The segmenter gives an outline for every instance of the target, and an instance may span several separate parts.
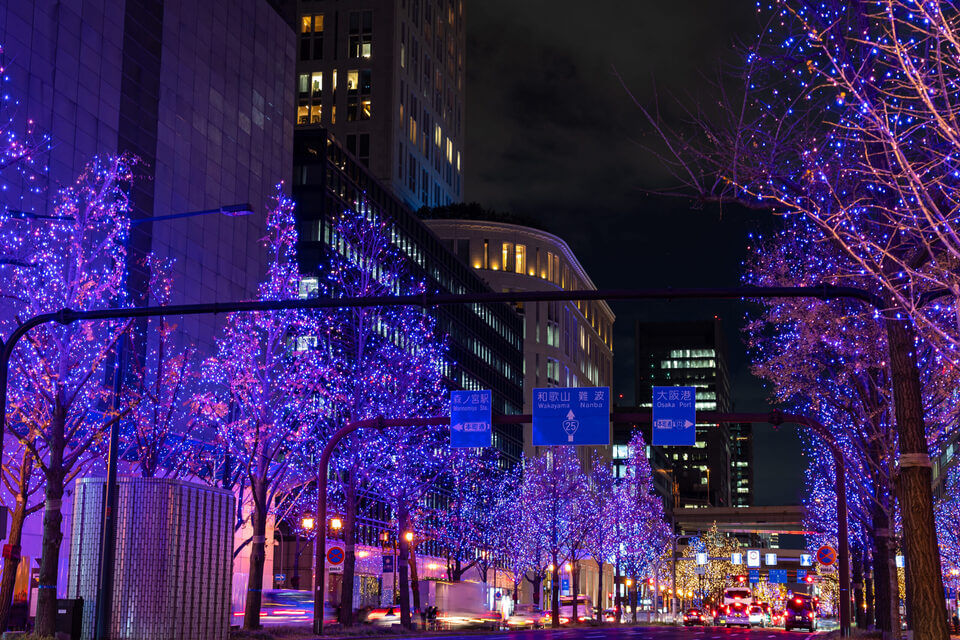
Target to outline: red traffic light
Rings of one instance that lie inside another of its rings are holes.
[[[741,584],[746,582],[747,578],[746,576],[741,575],[737,577],[739,583],[741,583]]]
[[[647,583],[649,586],[653,586],[654,584],[654,577],[653,579],[652,577],[647,579]]]

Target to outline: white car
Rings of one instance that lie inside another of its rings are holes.
[[[766,615],[761,607],[754,605],[749,608],[748,616],[750,625],[755,626],[766,627]]]

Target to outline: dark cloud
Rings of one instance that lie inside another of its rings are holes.
[[[736,61],[734,44],[748,39],[756,27],[754,3],[743,0],[641,0],[479,0],[468,3],[466,197],[493,208],[535,217],[569,244],[599,287],[722,286],[738,283],[748,229],[770,227],[770,220],[745,211],[693,210],[684,202],[649,196],[647,190],[669,184],[670,174],[645,147],[654,141],[623,85],[647,105],[658,103],[670,114],[676,97],[685,100],[709,99],[709,81],[720,64]],[[764,391],[750,374],[738,334],[744,307],[734,303],[621,303],[613,306],[618,318],[615,331],[615,392],[633,401],[633,324],[636,319],[689,319],[722,315],[727,326],[736,404],[740,410],[765,410]],[[760,429],[757,440],[758,503],[793,501],[801,471],[801,458],[781,453],[800,449],[794,436]]]

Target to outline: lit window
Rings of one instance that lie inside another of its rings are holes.
[[[310,89],[310,78],[309,74],[300,74],[298,78],[298,93],[305,95],[309,93]]]
[[[301,125],[305,125],[310,123],[310,119],[309,106],[305,105],[299,105],[297,109],[297,123]]]
[[[323,84],[323,72],[313,72],[311,78],[311,90],[314,96],[318,96],[322,92]]]
[[[452,164],[453,160],[453,144],[450,138],[446,138],[446,152],[447,162]]]
[[[348,53],[350,58],[359,58],[368,59],[371,57],[372,45],[372,11],[365,11],[363,12],[351,12],[349,17]]]
[[[442,145],[442,131],[440,125],[436,123],[435,127],[434,138],[435,144],[439,149]]]
[[[323,42],[324,20],[323,14],[302,16],[301,21],[300,54],[301,60],[318,60],[322,59]]]
[[[347,91],[353,92],[358,91],[359,87],[359,70],[348,70],[347,75]]]
[[[509,270],[509,261],[513,246],[512,243],[502,243],[502,267],[504,271]]]
[[[515,272],[521,274],[525,273],[526,269],[526,246],[518,243],[515,248]]]

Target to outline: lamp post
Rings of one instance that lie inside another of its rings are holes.
[[[100,561],[98,569],[98,590],[96,599],[95,638],[99,640],[109,640],[111,627],[116,535],[116,509],[120,421],[116,420],[111,424],[108,457],[106,496],[101,531]],[[216,208],[159,216],[133,219],[129,222],[131,227],[150,222],[196,217],[215,214],[231,217],[250,215],[254,212],[249,204],[234,204]],[[113,402],[114,410],[119,412],[120,398],[123,386],[126,359],[125,340],[120,340],[117,346],[114,374]],[[35,214],[25,216],[44,220],[73,221],[69,218]],[[125,296],[127,284],[124,270],[121,296]],[[123,303],[122,297],[118,301],[118,306]]]

